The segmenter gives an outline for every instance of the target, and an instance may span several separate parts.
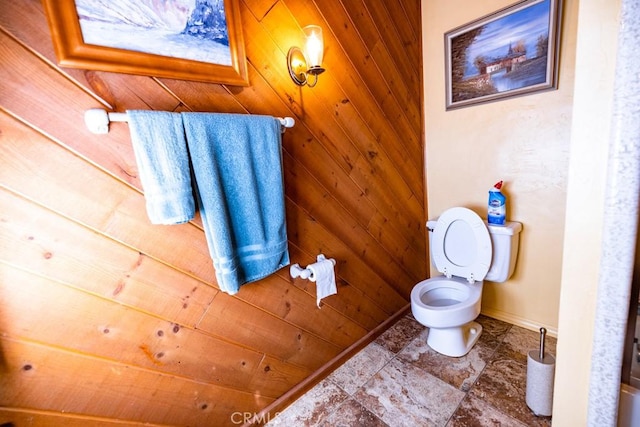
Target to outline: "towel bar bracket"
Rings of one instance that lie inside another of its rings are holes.
[[[85,124],[89,130],[91,132],[95,134],[107,134],[109,131],[109,122],[128,122],[128,117],[126,113],[107,112],[106,110],[97,108],[85,111],[84,118]],[[285,128],[292,128],[295,124],[295,120],[291,117],[286,117],[282,118],[278,118],[282,127]]]
[[[84,118],[85,124],[89,130],[91,132],[95,134],[107,134],[109,130],[109,125],[110,119],[108,114],[105,110],[101,109],[92,109],[85,111]]]

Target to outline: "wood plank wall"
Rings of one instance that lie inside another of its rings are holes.
[[[240,0],[240,8],[251,86],[237,87],[57,67],[44,9],[38,0],[0,1],[0,424],[31,425],[154,424],[204,426],[238,425],[240,414],[286,405],[285,395],[310,378],[322,378],[340,355],[407,308],[411,287],[427,276],[426,261],[421,95],[420,0]],[[109,135],[92,135],[83,125],[83,111],[95,107],[176,111],[207,111],[294,116],[297,125],[286,131],[283,141],[287,224],[291,260],[306,266],[321,252],[337,260],[338,295],[327,298],[321,310],[315,307],[315,284],[289,277],[287,268],[230,296],[218,290],[201,225],[196,221],[178,226],[154,226],[149,223],[126,123],[112,124]],[[299,88],[290,81],[285,64],[287,49],[302,40],[301,26],[318,23],[325,29],[325,72],[315,88]]]

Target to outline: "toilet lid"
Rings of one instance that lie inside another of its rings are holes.
[[[431,251],[434,263],[438,271],[449,277],[455,276],[464,278],[471,283],[483,280],[490,267],[492,256],[492,246],[488,229],[483,220],[474,212],[466,208],[457,207],[446,210],[438,219],[431,240]]]

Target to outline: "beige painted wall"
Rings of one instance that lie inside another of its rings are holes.
[[[485,282],[482,305],[482,313],[532,329],[544,326],[552,333],[557,332],[560,288],[573,91],[577,0],[565,0],[558,89],[531,95],[445,112],[444,32],[512,4],[515,0],[496,0],[477,2],[465,0],[423,0],[423,47],[424,51],[426,168],[428,215],[433,218],[452,206],[467,206],[486,219],[487,190],[498,180],[505,180],[504,192],[508,198],[507,219],[523,223],[519,255],[514,276],[504,284]]]
[[[448,30],[513,2],[509,0],[496,0],[479,3],[462,0],[429,0],[422,2],[425,93],[427,190],[430,216],[436,216],[449,206],[466,205],[484,215],[486,189],[497,179],[507,179],[506,191],[511,200],[509,218],[524,223],[521,251],[515,277],[505,284],[490,284],[485,292],[483,309],[486,313],[524,326],[543,325],[558,327],[557,361],[554,393],[553,426],[588,425],[587,416],[592,337],[599,268],[607,151],[609,135],[620,0],[565,0],[559,90],[451,112],[444,112],[443,34]]]

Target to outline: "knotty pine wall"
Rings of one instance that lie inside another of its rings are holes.
[[[57,67],[43,6],[36,0],[0,0],[0,424],[29,425],[155,424],[219,426],[237,424],[241,414],[279,410],[387,326],[407,308],[411,287],[427,275],[421,105],[420,0],[389,0],[383,1],[240,0],[240,9],[248,62],[250,87],[236,87]],[[321,252],[337,260],[338,295],[325,299],[322,309],[315,307],[315,285],[304,280],[290,278],[287,268],[230,296],[219,291],[199,221],[171,227],[149,224],[126,123],[112,123],[109,135],[93,135],[83,126],[83,111],[96,106],[119,112],[128,109],[224,112],[294,116],[297,124],[283,135],[287,226],[292,262],[307,266]],[[318,23],[325,31],[325,68],[315,89],[295,87],[288,75],[284,61],[289,46],[302,43],[301,26]]]

